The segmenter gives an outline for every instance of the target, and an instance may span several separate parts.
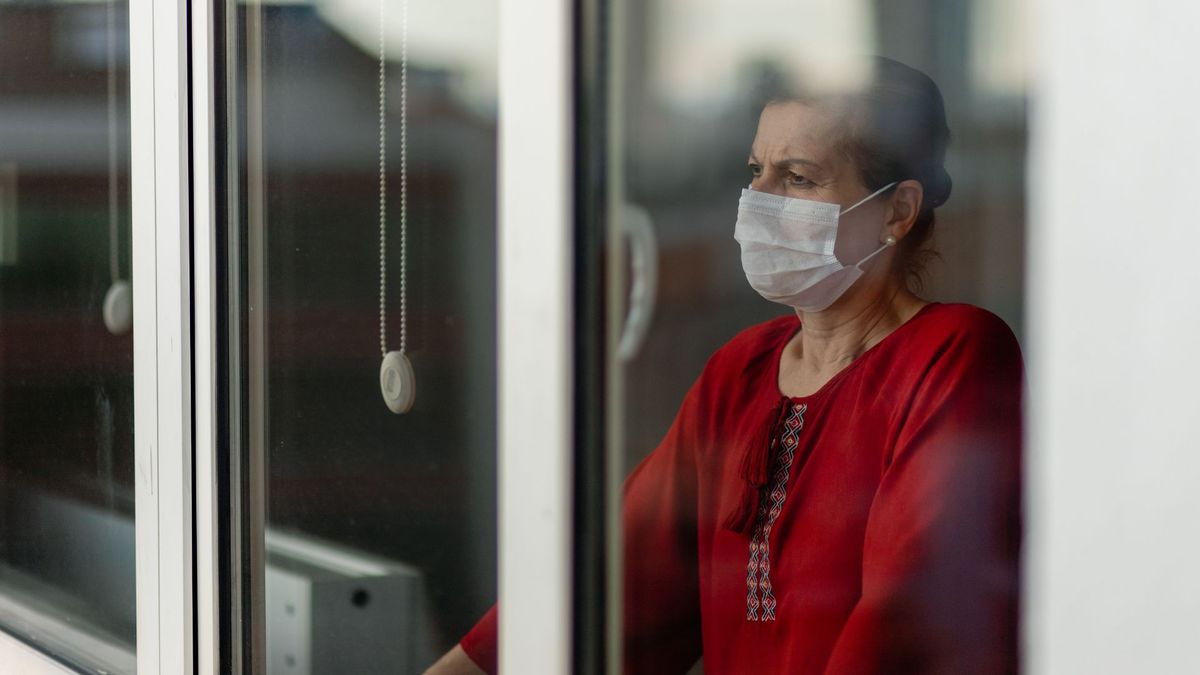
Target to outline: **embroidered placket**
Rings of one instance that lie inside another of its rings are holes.
[[[799,440],[799,435],[804,425],[804,415],[807,409],[807,404],[793,404],[785,421],[776,446],[777,451],[773,459],[772,479],[768,490],[761,495],[755,525],[749,547],[749,562],[747,568],[747,597],[746,620],[751,621],[774,621],[776,617],[776,602],[770,579],[770,562],[769,539],[772,528],[781,511],[787,495],[787,485]]]

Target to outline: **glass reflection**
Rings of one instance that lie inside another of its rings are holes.
[[[261,46],[261,116],[262,170],[263,200],[265,248],[261,262],[265,297],[265,393],[267,513],[266,625],[268,673],[418,672],[470,625],[495,595],[495,159],[495,40],[490,2],[423,3],[329,2],[261,5],[261,24],[239,19],[239,28]],[[410,411],[394,414],[380,392],[396,382],[381,377],[381,339],[386,352],[403,350],[415,376],[416,395]],[[381,299],[380,236],[381,160],[386,232],[384,288]],[[386,44],[384,80],[379,75],[380,38]],[[379,101],[382,83],[386,133],[381,135]]]
[[[0,3],[0,498],[0,620],[9,631],[31,640],[85,671],[131,672],[135,627],[134,562],[132,298],[130,294],[129,161],[127,4],[123,2],[57,3]],[[118,648],[106,656],[95,654],[82,634]]]
[[[715,366],[746,334],[733,338],[748,326],[778,324],[791,310],[759,298],[734,235],[739,192],[754,180],[758,191],[850,206],[886,183],[911,176],[889,176],[853,195],[797,194],[778,183],[762,184],[774,165],[760,157],[759,178],[746,168],[747,155],[761,150],[762,103],[802,91],[814,95],[856,91],[870,72],[854,54],[881,53],[926,71],[939,85],[953,137],[944,164],[953,179],[953,196],[940,207],[921,297],[986,306],[1021,334],[1025,135],[1023,61],[1017,5],[984,0],[957,2],[931,10],[884,3],[715,3],[713,14],[665,1],[627,4],[626,41],[632,50],[623,88],[627,120],[625,193],[651,214],[660,243],[658,308],[644,349],[624,370],[626,405],[622,412],[627,465],[633,472],[626,504],[626,666],[632,672],[655,665],[663,672],[682,672],[698,659],[713,672],[739,672],[756,665],[771,672],[839,672],[853,661],[867,672],[898,672],[900,665],[868,662],[873,658],[909,658],[918,673],[932,668],[933,655],[972,673],[967,653],[920,653],[931,634],[914,621],[892,645],[864,640],[865,626],[891,625],[916,605],[946,617],[945,585],[931,581],[909,606],[897,601],[892,615],[850,619],[836,610],[838,593],[867,594],[882,587],[846,575],[864,564],[858,559],[829,564],[820,575],[808,576],[822,558],[785,543],[800,532],[827,554],[852,526],[851,509],[816,495],[822,466],[816,437],[828,434],[837,405],[801,398],[802,411],[780,408],[776,444],[787,442],[782,430],[800,426],[790,464],[779,451],[756,455],[755,490],[782,498],[776,518],[774,500],[744,510],[741,550],[724,557],[693,554],[689,565],[657,553],[676,532],[655,531],[641,519],[650,498],[637,482],[685,486],[698,470],[662,473],[664,448],[688,433],[689,419]],[[977,523],[980,531],[995,531],[1005,547],[958,569],[924,568],[978,576],[987,562],[996,562],[994,612],[959,617],[979,630],[973,643],[997,669],[1012,661],[1013,654],[1017,482],[1012,451],[1007,462],[985,451],[968,455],[979,461],[957,476],[974,489],[1008,505]],[[743,640],[727,631],[732,621],[751,633],[767,631],[782,641],[806,617],[811,635],[831,635],[827,651],[781,664],[777,644],[730,662]],[[705,497],[685,548],[711,553],[732,531],[715,524],[737,500],[711,486],[697,488]],[[666,612],[649,601],[675,578],[696,574],[706,606],[702,628],[695,611]],[[846,349],[846,375],[832,375],[830,386],[787,387],[787,368],[778,379],[786,394],[816,396],[837,390],[872,365],[862,349]],[[872,245],[837,241],[839,262],[850,265],[887,243],[882,237]],[[949,488],[898,510],[914,514],[943,502],[963,507],[962,495]],[[729,455],[742,458],[754,432],[733,432]],[[1003,407],[1012,429],[1020,426],[1011,395]],[[869,426],[870,411],[860,405],[851,428]],[[732,618],[718,620],[713,598],[724,598]],[[647,625],[663,629],[656,640],[638,641]],[[924,472],[931,484],[946,465],[936,463]],[[819,36],[824,48],[807,51],[810,41],[795,36]],[[777,491],[770,480],[781,469],[788,478]],[[729,388],[752,375],[752,368],[728,383]],[[752,264],[764,263],[761,250],[751,251]],[[798,180],[829,181],[802,171]],[[768,604],[777,621],[763,623]],[[927,321],[937,304],[913,321]],[[775,30],[789,35],[764,40]],[[726,473],[741,476],[741,464]],[[757,272],[779,270],[773,263]]]

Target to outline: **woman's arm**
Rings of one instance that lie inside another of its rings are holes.
[[[466,655],[461,646],[457,645],[425,671],[425,675],[484,675],[484,671],[477,667],[473,661]]]
[[[1018,576],[1020,529],[1021,358],[1012,334],[993,317],[995,324],[976,325],[947,345],[918,388],[906,418],[900,424],[893,453],[872,504],[864,540],[861,595],[841,633],[826,668],[826,675],[958,675],[998,675],[1016,672]]]
[[[624,546],[624,641],[623,670],[627,675],[685,673],[701,655],[700,637],[696,531],[697,472],[694,452],[698,435],[701,379],[688,394],[670,430],[658,448],[634,470],[625,483],[622,502]],[[494,606],[449,654],[428,671],[429,675],[453,675],[459,673],[494,673],[497,668],[498,612]],[[439,670],[443,665],[467,667],[471,670]]]
[[[686,673],[701,655],[697,528],[697,474],[691,442],[686,440],[688,423],[681,414],[663,442],[627,479],[623,493],[622,513],[623,533],[623,672],[627,675],[665,675]]]

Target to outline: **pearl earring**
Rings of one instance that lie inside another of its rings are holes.
[[[891,235],[887,235],[885,242],[887,246],[895,246],[897,243],[897,239]]]

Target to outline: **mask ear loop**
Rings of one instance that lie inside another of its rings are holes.
[[[886,249],[894,245],[890,242],[884,244],[854,265],[857,268],[861,271],[864,271],[861,266],[873,258]]]
[[[893,181],[841,212],[839,215],[843,215],[849,212],[898,184],[897,182]],[[886,249],[893,245],[890,241],[881,246],[854,265],[858,270],[863,271],[861,266],[873,258]]]
[[[893,181],[849,207],[839,213],[839,215],[844,215],[898,184],[898,182]]]

